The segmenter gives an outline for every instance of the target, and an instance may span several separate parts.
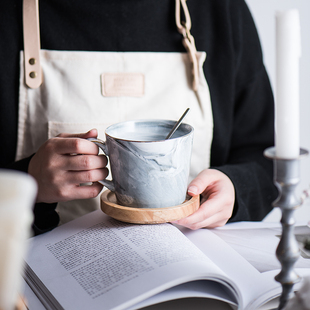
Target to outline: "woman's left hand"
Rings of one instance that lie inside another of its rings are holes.
[[[179,225],[187,227],[194,230],[201,228],[213,228],[225,225],[232,214],[235,200],[235,192],[233,184],[227,175],[218,170],[212,169],[205,169],[188,185],[188,194],[191,196],[202,195],[202,199],[201,204],[198,210],[189,216],[180,220],[173,222]]]

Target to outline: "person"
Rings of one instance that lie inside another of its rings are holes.
[[[0,134],[1,142],[0,167],[26,171],[38,181],[38,193],[34,211],[34,234],[41,234],[58,226],[61,203],[98,197],[103,187],[97,181],[108,177],[107,158],[98,154],[98,148],[85,138],[102,136],[107,125],[127,119],[150,118],[178,119],[187,106],[192,109],[186,121],[195,127],[191,175],[188,194],[201,196],[201,207],[193,214],[176,222],[191,229],[221,226],[228,222],[250,220],[262,220],[271,209],[271,203],[277,195],[272,176],[272,162],[264,157],[263,153],[266,148],[274,145],[274,105],[272,92],[263,61],[259,38],[250,12],[244,0],[158,1],[125,0],[109,1],[57,0],[40,2],[40,27],[27,28],[27,17],[22,17],[22,0],[3,0],[0,5],[0,30],[2,69],[0,98]],[[39,29],[40,60],[27,55],[27,49],[36,49],[35,43],[26,38],[36,36]],[[87,211],[83,208],[73,216],[78,216]],[[72,206],[62,210],[79,210]],[[39,85],[30,85],[39,78]],[[80,186],[88,181],[91,185]]]

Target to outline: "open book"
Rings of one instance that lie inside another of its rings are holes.
[[[178,228],[170,224],[148,225],[138,225],[122,223],[110,218],[98,210],[59,227],[50,232],[31,239],[26,264],[25,280],[44,306],[48,309],[137,309],[163,301],[189,297],[212,298],[226,302],[235,309],[256,309],[281,294],[281,285],[274,280],[274,276],[279,273],[280,265],[277,261],[274,254],[281,232],[279,228],[247,231],[242,233],[242,229],[222,229],[192,231],[184,228]],[[310,275],[310,261],[305,252],[296,265],[296,270],[300,276]]]

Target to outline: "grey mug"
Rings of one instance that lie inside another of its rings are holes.
[[[181,204],[185,201],[187,189],[190,165],[193,136],[194,130],[192,126],[182,123],[172,137],[166,140],[165,138],[175,124],[175,121],[163,120],[136,120],[117,123],[110,126],[105,130],[106,141],[102,141],[98,139],[89,139],[102,149],[109,158],[112,176],[112,180],[103,180],[99,182],[115,193],[118,203],[124,206],[139,208],[162,208],[175,206]]]

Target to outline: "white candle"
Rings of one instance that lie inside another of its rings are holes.
[[[301,55],[300,23],[298,10],[295,9],[276,13],[276,129],[275,143],[276,149],[276,157],[286,159],[297,158],[299,155],[299,83],[299,59]]]
[[[0,170],[0,309],[14,310],[18,297],[22,292],[22,284],[23,262],[27,247],[27,240],[30,235],[33,216],[32,209],[37,190],[37,185],[32,177],[24,173],[5,170]]]

